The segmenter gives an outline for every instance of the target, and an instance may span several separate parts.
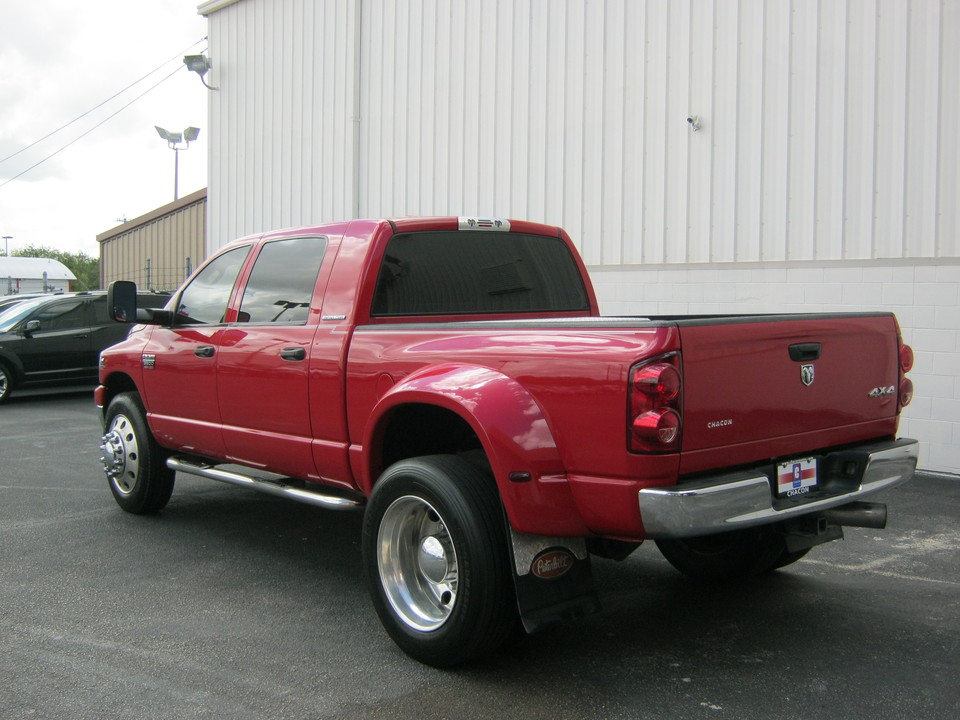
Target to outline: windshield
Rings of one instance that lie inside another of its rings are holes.
[[[0,311],[0,332],[9,332],[26,317],[32,313],[35,309],[49,301],[49,297],[45,298],[42,297],[31,300],[27,300],[9,307]]]

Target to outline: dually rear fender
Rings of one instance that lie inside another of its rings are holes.
[[[516,380],[492,369],[473,365],[449,363],[421,368],[388,389],[380,398],[370,415],[362,447],[352,446],[351,460],[363,491],[369,495],[377,478],[384,468],[383,446],[393,420],[406,409],[416,406],[434,408],[454,414],[468,424],[481,445],[492,470],[507,514],[514,529],[520,532],[539,535],[582,535],[587,533],[570,492],[552,430],[543,410],[532,395]]]

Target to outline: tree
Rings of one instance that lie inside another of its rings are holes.
[[[83,252],[71,253],[44,246],[29,246],[12,251],[11,256],[54,259],[62,263],[76,276],[80,289],[89,290],[100,288],[99,259],[91,257]]]

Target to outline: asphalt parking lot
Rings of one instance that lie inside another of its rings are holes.
[[[181,475],[171,503],[158,517],[134,517],[119,510],[108,492],[98,459],[99,423],[89,390],[15,395],[0,411],[0,718],[379,718],[541,718],[545,720],[656,718],[944,718],[960,718],[960,479],[925,475],[880,497],[890,505],[890,523],[885,531],[848,529],[846,540],[815,549],[803,562],[743,585],[703,586],[676,574],[650,542],[624,562],[596,561],[593,566],[605,612],[551,632],[528,638],[497,656],[454,672],[429,669],[406,658],[382,631],[365,593],[359,549],[361,515],[333,513]]]

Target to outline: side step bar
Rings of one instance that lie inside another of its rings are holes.
[[[333,510],[353,510],[362,508],[365,503],[361,497],[353,498],[310,491],[285,483],[283,477],[276,480],[246,475],[212,465],[198,462],[182,457],[169,457],[166,463],[167,467],[173,470],[251,489],[303,503]]]

